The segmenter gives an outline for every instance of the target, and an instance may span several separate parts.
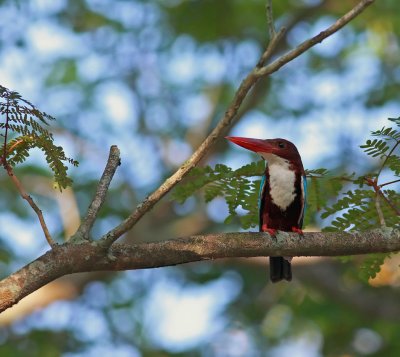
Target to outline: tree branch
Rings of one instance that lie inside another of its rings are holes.
[[[385,201],[391,208],[396,214],[396,215],[400,217],[400,209],[396,207],[394,203],[393,203],[379,188],[378,193]]]
[[[356,6],[343,16],[336,21],[336,22],[325,30],[320,32],[319,34],[305,41],[292,50],[283,55],[276,60],[270,64],[256,71],[256,77],[262,77],[268,75],[277,71],[283,66],[289,62],[296,58],[318,43],[320,43],[327,38],[342,28],[361,13],[376,0],[361,0]]]
[[[70,239],[75,242],[82,240],[82,239],[87,240],[89,239],[90,232],[96,219],[99,212],[104,202],[109,186],[118,166],[120,165],[120,151],[116,145],[112,145],[110,149],[109,155],[106,166],[100,179],[97,187],[96,192],[91,203],[89,207],[86,215],[82,222],[77,231]]]
[[[381,184],[378,186],[381,188],[385,186],[400,182],[400,179],[397,179],[395,180]]]
[[[385,167],[388,161],[388,160],[391,156],[395,150],[400,144],[400,140],[399,139],[393,147],[392,147],[390,151],[386,156],[376,176],[376,181],[378,181],[381,173],[382,173],[382,171]]]
[[[272,239],[267,233],[233,233],[202,235],[156,242],[142,243],[132,245],[114,244],[110,249],[113,259],[104,254],[104,246],[99,242],[85,242],[78,244],[68,242],[62,245],[56,246],[51,250],[13,274],[0,281],[0,312],[12,306],[24,297],[48,283],[64,275],[81,272],[106,271],[115,271],[162,267],[212,259],[242,257],[273,256],[335,256],[397,251],[400,250],[400,229],[385,228],[363,232],[305,232],[304,237],[299,239],[299,235],[295,233],[278,232],[276,239]]]
[[[41,210],[34,201],[32,197],[27,193],[24,187],[15,174],[11,166],[6,162],[3,164],[6,170],[8,175],[13,183],[17,189],[21,197],[27,201],[38,217],[39,221],[47,242],[53,249],[56,244],[53,239],[49,231],[44,218],[43,214]]]
[[[7,154],[9,149],[7,147],[8,140],[9,120],[10,120],[9,116],[10,112],[9,113],[10,99],[9,94],[7,94],[6,114],[5,129],[3,149],[3,154],[0,160],[8,175],[13,183],[17,189],[21,197],[27,201],[36,214],[38,218],[46,240],[50,246],[50,247],[54,247],[56,243],[54,241],[49,231],[47,226],[42,212],[30,195],[26,191],[24,187],[15,174],[11,166],[7,160]],[[17,141],[13,146],[12,144],[10,151],[17,145],[22,141]]]
[[[361,13],[366,7],[372,4],[375,0],[362,0],[350,11],[338,20],[331,26],[316,36],[304,42],[297,47],[265,67],[259,67],[259,62],[263,63],[266,61],[265,54],[268,50],[263,54],[258,63],[242,82],[236,93],[225,114],[211,133],[185,163],[157,189],[147,197],[144,201],[140,203],[132,213],[116,227],[105,234],[102,238],[103,246],[109,246],[114,242],[122,235],[133,227],[143,216],[146,213],[192,170],[207,153],[215,142],[225,133],[232,124],[243,101],[256,82],[262,77],[273,73],[277,71],[283,66],[297,57],[318,43],[322,41],[340,29]],[[282,35],[284,31],[280,31],[274,38]]]
[[[274,23],[272,5],[272,0],[267,0],[266,8],[266,12],[267,22],[269,33],[270,39],[274,38],[276,34]]]
[[[381,189],[381,185],[378,185],[378,178],[373,179],[366,177],[365,180],[367,184],[373,188],[378,198],[378,195],[383,198],[390,208],[395,212],[397,216],[400,216],[400,209],[398,209],[395,205],[384,193]],[[379,219],[380,217],[380,221],[382,224],[382,220],[381,218],[382,212],[379,212],[379,202],[377,206],[378,213]],[[375,202],[377,202],[377,197]]]
[[[377,212],[377,213],[379,220],[381,226],[386,226],[386,224],[383,213],[381,208],[380,201],[380,196],[378,192],[375,192],[375,205]]]

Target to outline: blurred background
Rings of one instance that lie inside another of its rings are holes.
[[[30,160],[16,171],[45,214],[51,232],[60,243],[73,233],[94,192],[95,185],[103,170],[110,145],[118,144],[123,159],[93,233],[96,238],[117,224],[191,154],[221,118],[240,82],[257,61],[268,41],[264,0],[13,0],[1,0],[0,5],[0,84],[15,91],[58,119],[53,129],[57,143],[65,148],[66,154],[80,161],[80,167],[69,170],[74,186],[60,194],[55,188],[41,152],[33,151]],[[78,274],[60,279],[39,290],[0,316],[0,356],[7,356],[271,356],[398,356],[400,352],[399,330],[400,302],[398,264],[385,264],[377,278],[366,284],[357,275],[357,258],[347,263],[336,259],[294,259],[294,282],[272,285],[268,280],[266,258],[222,260],[167,268],[117,273]],[[367,172],[376,168],[377,162],[364,155],[359,147],[369,137],[369,132],[390,124],[386,118],[399,116],[400,48],[400,2],[392,0],[380,0],[347,27],[286,66],[270,78],[259,82],[246,101],[230,134],[263,138],[284,137],[296,143],[307,169],[325,167],[339,174],[345,172]],[[167,239],[194,234],[239,230],[239,224],[223,225],[227,210],[225,201],[217,199],[206,205],[199,195],[180,205],[173,202],[169,196],[164,199],[123,239],[127,242]],[[1,276],[6,276],[48,250],[34,212],[17,195],[5,172],[1,172],[0,254]],[[277,27],[284,25],[289,29],[277,52],[282,53],[322,30],[351,8],[357,1],[280,0],[273,2]],[[222,163],[236,168],[257,158],[221,140],[202,164]],[[313,230],[321,229],[325,223],[316,213],[309,227]]]

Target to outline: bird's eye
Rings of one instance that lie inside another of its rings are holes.
[[[280,148],[285,148],[285,144],[283,142],[279,142],[278,145]]]

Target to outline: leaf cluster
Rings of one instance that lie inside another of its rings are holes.
[[[386,227],[398,227],[400,224],[399,210],[400,206],[400,194],[396,191],[382,188],[391,182],[380,183],[380,175],[384,169],[389,170],[394,177],[399,177],[400,171],[400,157],[396,154],[396,150],[400,145],[400,132],[397,128],[387,127],[381,129],[370,133],[374,140],[367,140],[365,144],[360,146],[366,154],[374,158],[378,158],[381,162],[377,171],[372,173],[354,178],[353,184],[359,186],[342,194],[344,195],[336,202],[326,207],[321,216],[323,218],[333,218],[330,224],[323,230],[328,231],[359,230],[360,231],[381,227],[383,223]],[[367,256],[360,269],[360,276],[366,280],[375,277],[384,261],[390,254],[373,254]],[[388,118],[399,127],[400,127],[400,118]],[[399,182],[400,180],[394,179],[393,183]],[[372,181],[376,186],[371,185]]]
[[[325,211],[321,214],[321,218],[326,218],[335,216],[330,225],[323,230],[327,231],[364,230],[373,228],[377,226],[375,206],[374,203],[375,194],[373,190],[369,189],[358,189],[345,192],[339,200],[328,207],[325,207]]]
[[[307,195],[306,210],[304,220],[304,225],[306,226],[313,223],[316,224],[317,215],[316,214],[326,207],[333,197],[336,197],[342,189],[345,182],[351,179],[352,176],[345,175],[337,177],[332,175],[332,173],[325,169],[317,169],[313,170],[306,170],[307,184]]]
[[[44,154],[48,165],[52,171],[56,182],[60,190],[70,185],[72,181],[68,176],[66,163],[77,166],[78,162],[66,156],[62,146],[55,146],[53,135],[46,128],[50,122],[56,120],[47,113],[41,111],[15,91],[11,91],[0,85],[0,116],[1,120],[0,125],[1,136],[3,137],[3,143],[0,148],[0,157],[3,165],[15,166],[25,161],[29,156],[30,149],[39,148]]]
[[[173,193],[173,198],[179,202],[182,203],[197,191],[202,188],[206,202],[210,202],[217,197],[223,197],[228,205],[229,215],[225,218],[225,223],[231,222],[235,217],[239,217],[241,226],[245,229],[258,225],[258,209],[257,202],[258,192],[261,180],[256,180],[250,179],[256,176],[261,176],[265,168],[263,160],[257,162],[253,162],[238,169],[234,170],[227,166],[222,164],[217,164],[214,169],[209,166],[193,169],[185,183],[177,187]],[[242,207],[243,210],[248,212],[244,215],[238,215],[238,207]]]

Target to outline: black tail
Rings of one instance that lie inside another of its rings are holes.
[[[270,257],[270,278],[272,282],[276,282],[280,281],[284,279],[288,281],[292,281],[292,276],[291,263],[287,260],[282,257]]]

